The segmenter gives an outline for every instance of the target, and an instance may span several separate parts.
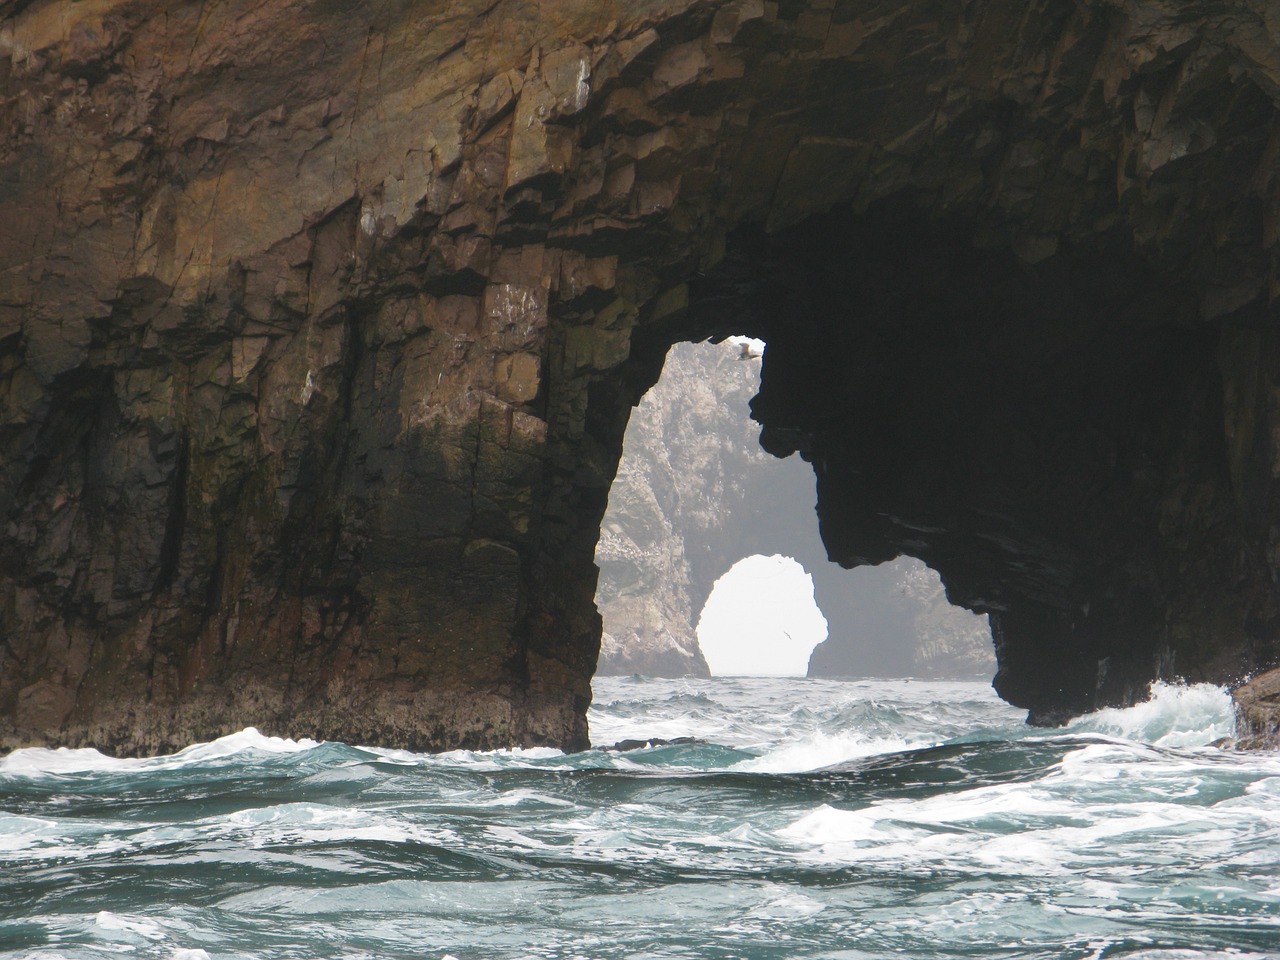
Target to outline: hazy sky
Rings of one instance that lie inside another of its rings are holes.
[[[697,635],[712,675],[747,675],[804,676],[812,648],[827,636],[827,622],[815,604],[811,578],[794,559],[777,555],[767,557],[756,555],[740,561],[717,582],[698,622]]]

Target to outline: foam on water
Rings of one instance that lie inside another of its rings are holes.
[[[931,739],[918,739],[913,742],[903,738],[881,737],[868,737],[855,733],[827,733],[813,732],[766,751],[763,756],[741,761],[734,765],[733,769],[751,772],[796,773],[818,770],[862,758],[905,751],[913,748],[933,745]]]
[[[1225,688],[1204,683],[1191,685],[1157,682],[1152,684],[1150,699],[1133,707],[1104,709],[1078,719],[1067,728],[1072,731],[1101,733],[1167,747],[1203,746],[1234,735],[1234,709],[1230,694]]]
[[[1280,758],[1275,755],[1232,756],[1206,746],[1233,730],[1230,697],[1218,687],[1156,684],[1150,701],[1127,709],[1108,709],[1080,719],[1059,735],[1025,731],[1022,741],[1059,749],[1062,756],[1031,781],[956,789],[936,796],[879,800],[851,809],[822,804],[776,832],[802,856],[823,863],[892,865],[907,873],[925,873],[940,867],[966,874],[1074,878],[1086,873],[1123,878],[1149,873],[1152,866],[1180,859],[1208,869],[1203,881],[1212,880],[1214,865],[1223,870],[1250,863],[1261,839],[1280,840],[1276,802],[1254,803],[1255,796],[1272,793]],[[1192,885],[1194,897],[1244,897],[1252,902],[1275,903],[1272,887],[1212,886],[1199,881]],[[1129,898],[1123,884],[1109,888],[1109,897]]]
[[[107,911],[99,911],[94,919],[94,923],[100,930],[108,931],[108,936],[117,933],[140,936],[150,940],[157,940],[164,939],[165,933],[158,924],[146,919],[135,919],[118,915]]]
[[[591,733],[602,747],[623,739],[694,737],[695,742],[637,750],[457,752],[439,755],[265,737],[253,728],[164,757],[122,761],[90,751],[18,751],[0,760],[0,960],[98,960],[123,955],[171,960],[440,957],[444,960],[631,960],[638,957],[776,960],[1012,957],[1021,960],[1164,960],[1280,957],[1280,755],[1221,751],[1208,745],[1231,730],[1230,700],[1217,687],[1157,685],[1148,704],[1096,713],[1055,732],[1029,728],[983,684],[744,679],[693,681],[614,679],[598,681]]]
[[[710,680],[644,681],[617,679],[607,688],[611,699],[598,699],[590,715],[593,742],[603,745],[626,739],[694,737],[748,751],[755,756],[737,762],[734,769],[751,772],[790,773],[811,771],[853,760],[935,745],[957,737],[972,736],[976,730],[1002,731],[1021,726],[1022,712],[1001,702],[987,684],[945,680],[922,686],[908,681],[863,681],[841,682],[800,679],[788,680],[797,695],[778,697],[775,680],[724,678]],[[625,697],[632,684],[642,693],[643,710]]]
[[[206,743],[194,744],[174,754],[147,758],[115,758],[90,748],[30,748],[18,749],[0,758],[0,774],[32,776],[89,773],[173,770],[256,752],[267,754],[290,754],[314,749],[319,743],[309,739],[296,740],[262,735],[255,727],[248,727],[240,731]]]

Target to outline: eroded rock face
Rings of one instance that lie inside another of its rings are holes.
[[[661,379],[645,396],[628,421],[626,451],[613,484],[595,558],[601,570],[597,596],[605,631],[598,672],[671,676],[709,674],[695,634],[701,612],[716,583],[735,562],[755,553],[799,555],[827,567],[817,534],[812,471],[798,458],[779,460],[759,448],[759,425],[748,418],[749,403],[759,387],[761,357],[743,354],[741,346],[729,340],[718,344],[678,343],[667,352]]]
[[[999,663],[996,689],[1046,724],[1098,706],[1140,698],[1153,675],[1222,682],[1274,657],[1274,594],[1268,570],[1266,522],[1251,511],[1246,478],[1231,475],[1229,448],[1235,418],[1259,415],[1224,409],[1223,374],[1237,337],[1251,337],[1250,328],[1179,320],[1188,293],[1117,249],[1072,253],[1080,261],[1022,267],[987,253],[943,257],[922,235],[888,222],[870,230],[865,220],[847,234],[843,223],[809,251],[810,290],[822,290],[825,305],[803,309],[809,317],[828,317],[842,308],[865,319],[861,331],[833,323],[813,324],[805,335],[823,344],[822,352],[788,343],[781,323],[755,410],[766,423],[765,444],[782,453],[799,446],[815,464],[824,540],[833,557],[847,564],[875,562],[906,552],[940,571],[953,601],[990,615]],[[802,381],[826,394],[823,423],[793,409],[792,389]],[[850,259],[821,265],[822,250],[839,250]],[[918,255],[932,260],[925,284]]]
[[[758,447],[758,427],[745,414],[759,384],[760,358],[739,359],[740,349],[727,342],[719,344],[677,344],[667,353],[661,378],[632,413],[625,437],[625,455],[612,485],[595,558],[601,572],[596,597],[605,630],[597,671],[603,673],[661,676],[710,675],[696,636],[697,621],[716,578],[743,555],[735,553],[740,525],[754,521],[742,507],[756,472],[788,472],[797,465],[775,460]],[[817,527],[809,505],[810,527]]]
[[[1273,3],[1057,2],[601,2],[332,5],[34,1],[0,6],[0,514],[0,747],[54,742],[129,751],[164,749],[240,727],[423,747],[586,743],[585,713],[599,636],[592,554],[627,415],[675,340],[748,332],[770,341],[757,414],[773,452],[800,449],[816,468],[823,535],[834,559],[848,565],[909,552],[941,570],[953,598],[992,616],[1004,695],[1044,720],[1133,696],[1156,673],[1215,679],[1277,660],[1276,294],[1278,30]]]

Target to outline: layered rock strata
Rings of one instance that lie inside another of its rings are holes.
[[[1259,0],[1186,5],[1158,0],[601,2],[332,5],[31,0],[0,6],[0,613],[0,747],[56,742],[130,751],[165,749],[243,726],[421,748],[545,743],[581,747],[599,636],[592,554],[626,419],[673,341],[747,332],[770,342],[756,414],[774,453],[798,449],[814,464],[823,536],[834,560],[851,565],[908,552],[940,570],[953,599],[992,616],[1003,694],[1042,721],[1134,696],[1157,673],[1216,679],[1277,660],[1276,325],[1280,55],[1275,5]]]

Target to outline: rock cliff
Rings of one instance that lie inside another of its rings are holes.
[[[1232,745],[1242,749],[1280,749],[1280,670],[1274,669],[1254,677],[1233,691],[1236,720],[1236,738]]]
[[[754,413],[774,454],[799,450],[815,469],[822,536],[833,559],[846,566],[913,554],[940,571],[953,599],[992,618],[1002,694],[1043,722],[1136,696],[1156,674],[1219,680],[1278,660],[1280,539],[1276,242],[1280,221],[1280,22],[1271,0],[966,0],[583,0],[365,4],[11,0],[0,11],[0,744],[87,743],[118,751],[162,750],[256,722],[266,730],[426,748],[545,743],[581,747],[600,632],[592,556],[627,417],[674,342],[746,332],[770,342]]]

